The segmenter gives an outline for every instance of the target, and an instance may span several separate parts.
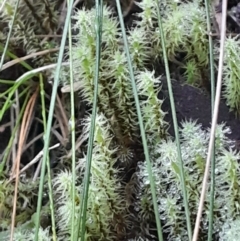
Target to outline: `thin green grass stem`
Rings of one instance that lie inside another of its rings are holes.
[[[151,192],[152,196],[153,203],[156,222],[157,228],[158,237],[159,241],[163,241],[163,237],[162,230],[158,208],[156,193],[155,183],[152,171],[152,167],[149,155],[149,151],[147,143],[145,130],[143,122],[143,119],[140,106],[137,89],[134,74],[130,55],[129,50],[125,28],[122,13],[120,2],[119,0],[116,1],[117,4],[117,8],[120,24],[122,30],[122,34],[124,42],[125,51],[127,58],[129,69],[131,82],[134,96],[135,103],[137,111],[142,140],[145,156],[145,157],[147,164],[147,168],[149,176]]]
[[[101,0],[99,6],[99,2],[100,1],[96,0],[96,37],[97,35],[96,42],[96,65],[95,69],[94,90],[93,107],[92,111],[90,129],[88,145],[87,154],[87,160],[83,186],[83,192],[81,201],[80,214],[80,221],[79,225],[81,226],[81,241],[84,241],[86,226],[86,222],[88,195],[90,178],[90,174],[92,158],[93,144],[94,141],[95,123],[97,111],[98,89],[98,83],[99,73],[101,54],[101,42],[102,28],[103,6],[103,1]],[[78,228],[78,232],[79,234],[79,230]]]
[[[42,204],[43,189],[44,185],[44,181],[46,166],[46,162],[48,161],[49,151],[48,151],[50,140],[50,136],[52,125],[53,116],[55,107],[55,104],[59,82],[60,72],[61,69],[65,46],[68,30],[68,28],[71,16],[72,8],[74,0],[70,0],[69,6],[68,8],[63,31],[59,53],[56,69],[54,76],[54,80],[53,85],[51,99],[48,117],[47,123],[46,132],[44,136],[44,145],[43,156],[39,187],[38,198],[36,215],[35,234],[34,241],[38,241],[38,234],[40,226],[40,220]]]
[[[17,12],[20,1],[21,0],[17,0],[17,3],[16,3],[13,15],[12,22],[11,22],[7,38],[6,43],[4,46],[3,53],[1,59],[0,66],[0,70],[2,69],[2,65],[3,65],[6,53],[7,52],[9,43],[11,36],[14,24]]]
[[[71,192],[72,204],[72,208],[71,213],[72,211],[71,217],[72,215],[71,230],[71,241],[74,241],[75,235],[75,210],[76,206],[75,203],[76,197],[75,199],[76,193],[75,189],[76,173],[76,151],[75,153],[76,148],[75,135],[76,137],[75,130],[75,114],[74,93],[74,85],[73,66],[72,45],[72,31],[71,22],[69,22],[68,30],[69,52],[69,59],[70,79],[70,95],[71,115],[70,121],[71,133],[71,138],[72,154],[71,159],[72,157],[72,188]],[[67,2],[68,6],[70,5],[69,0]]]
[[[168,87],[172,115],[174,128],[175,135],[178,153],[179,162],[180,166],[180,172],[181,182],[184,202],[185,212],[187,225],[188,237],[190,241],[192,237],[192,230],[190,216],[188,204],[187,192],[186,187],[184,173],[184,169],[181,150],[179,133],[177,120],[176,113],[174,98],[172,89],[170,73],[168,62],[167,54],[165,44],[165,39],[162,24],[161,15],[158,3],[158,0],[156,0],[157,13],[158,17],[158,22],[161,39],[163,54],[165,66],[166,75]]]
[[[210,4],[209,0],[205,0],[206,11],[207,21],[207,31],[209,34],[209,38],[208,36],[209,42],[209,56],[210,68],[211,88],[211,103],[212,117],[214,112],[215,92],[215,85],[214,66],[213,46],[213,40],[211,34],[211,28],[210,9]],[[213,229],[213,218],[214,218],[213,214],[214,206],[215,186],[215,143],[214,143],[211,160],[211,180],[210,199],[209,222],[208,235],[208,241],[212,241]]]
[[[51,217],[51,221],[52,237],[53,241],[57,241],[56,229],[55,220],[54,208],[53,195],[52,184],[51,173],[49,161],[48,159],[47,164],[48,177],[48,181],[49,193],[48,191],[49,197],[50,207]],[[41,74],[39,75],[40,85],[41,104],[42,109],[42,113],[44,132],[44,136],[46,132],[47,121],[46,114],[45,95],[43,79],[43,75]]]

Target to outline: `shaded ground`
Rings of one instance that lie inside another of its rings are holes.
[[[172,81],[172,84],[175,102],[178,122],[179,123],[185,120],[190,120],[188,119],[196,120],[202,124],[203,128],[207,128],[211,126],[211,96],[205,91],[177,81]],[[219,109],[218,123],[226,123],[226,125],[230,127],[232,132],[229,137],[233,140],[237,140],[240,139],[240,120],[236,119],[234,112],[230,112],[223,99],[220,104]],[[167,95],[167,87],[166,80],[163,80],[163,89],[164,95],[160,92],[160,98],[165,98],[163,105],[163,110],[168,112],[166,117],[166,121],[170,123],[169,133],[174,136],[174,131],[173,126],[171,109],[170,105],[170,101]]]

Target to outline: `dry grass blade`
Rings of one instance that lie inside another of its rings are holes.
[[[39,92],[39,88],[37,88],[34,93],[29,102],[26,108],[23,118],[20,132],[19,137],[19,142],[16,160],[14,161],[11,173],[11,177],[16,176],[16,179],[14,193],[13,207],[11,225],[10,241],[13,241],[14,236],[15,220],[16,216],[17,200],[18,188],[19,176],[20,160],[26,136],[26,135],[32,115],[36,101]]]
[[[80,135],[76,141],[75,150],[75,151],[79,150],[83,143],[84,142],[85,142],[87,138],[86,137],[83,133],[82,135]],[[67,159],[71,158],[72,154],[72,150],[70,151],[69,152],[66,156]]]
[[[14,137],[13,144],[11,150],[11,152],[12,160],[16,160],[17,150],[17,146],[19,134],[19,127]],[[19,104],[18,107],[16,107],[12,106],[10,111],[11,121],[11,133],[13,133],[15,122],[14,109],[19,108]],[[10,155],[8,155],[8,159],[7,160],[8,166],[11,166],[9,165],[10,159]],[[15,93],[16,101],[17,102],[19,101],[17,97],[17,93]],[[17,111],[16,109],[15,114],[17,116],[18,109]]]
[[[10,61],[3,65],[1,70],[4,70],[20,62],[27,60],[31,58],[35,58],[33,57],[44,55],[52,52],[56,52],[60,49],[58,48],[54,48],[52,49],[44,50],[39,52],[35,52],[23,57],[15,59],[11,61]]]
[[[59,31],[62,25],[64,25],[65,19],[66,19],[67,11],[67,1],[65,0],[64,1],[61,6],[60,9],[61,14],[58,16],[60,16],[59,19],[58,29],[57,32]],[[75,0],[74,5],[73,3],[73,8],[71,9],[73,9],[79,4],[83,2],[83,0]]]
[[[83,2],[83,0],[75,0],[74,5],[73,3],[73,8],[75,8],[78,4]]]
[[[20,170],[19,174],[23,173],[25,171],[29,168],[34,164],[38,162],[40,158],[41,159],[43,155],[43,150],[41,151],[36,155],[32,161],[31,161],[25,166]],[[55,149],[56,148],[60,146],[60,143],[58,143],[54,145],[50,147],[49,146],[49,150]],[[15,176],[14,176],[8,181],[10,182],[15,178],[17,177]]]
[[[0,125],[0,133],[5,131],[5,129],[10,126],[11,126],[11,122],[7,122],[7,123]]]
[[[64,107],[59,97],[59,95],[57,95],[57,108],[58,106],[56,113],[57,117],[61,130],[64,140],[68,140],[69,132],[68,124],[68,120],[66,112]]]
[[[218,35],[220,35],[221,28],[222,18],[222,12],[216,11],[216,6],[219,6],[219,1],[217,0],[212,2],[212,6],[214,14],[215,20],[213,23],[214,23],[215,27],[216,30]]]
[[[205,197],[208,181],[210,166],[212,151],[214,146],[215,140],[215,132],[217,123],[219,108],[221,91],[222,83],[223,63],[224,53],[224,46],[226,34],[226,28],[227,6],[227,0],[223,0],[222,5],[222,15],[221,32],[220,53],[218,71],[217,85],[216,92],[214,110],[212,121],[212,125],[210,139],[208,151],[206,164],[202,187],[201,195],[199,205],[197,216],[195,224],[194,232],[192,241],[196,241],[198,240],[198,236],[200,225],[202,214]]]

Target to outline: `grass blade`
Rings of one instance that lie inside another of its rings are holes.
[[[161,16],[158,1],[156,1],[158,19],[158,23],[161,37],[161,41],[162,45],[165,68],[169,95],[171,107],[173,122],[176,141],[177,144],[178,156],[180,164],[180,172],[182,189],[184,202],[185,212],[186,216],[188,235],[190,241],[192,237],[192,232],[190,216],[188,204],[187,192],[185,183],[184,172],[183,162],[182,157],[180,144],[180,140],[178,126],[175,106],[174,99],[171,82],[170,72],[168,62],[167,54],[165,44],[165,39],[163,30]]]
[[[209,55],[211,83],[211,96],[212,116],[213,114],[214,109],[215,93],[215,85],[214,66],[213,46],[213,39],[210,33],[211,31],[210,8],[210,4],[209,0],[205,0],[206,11],[207,23],[207,31],[209,34]],[[208,237],[208,241],[212,241],[213,227],[213,213],[214,205],[215,185],[215,146],[214,144],[211,159],[211,182],[210,197],[210,201],[209,220]]]
[[[71,114],[70,121],[71,129],[72,159],[72,188],[71,192],[72,198],[72,211],[71,236],[71,241],[74,241],[75,231],[75,197],[76,193],[75,190],[76,170],[76,155],[75,148],[76,150],[75,135],[75,113],[74,94],[74,84],[73,69],[73,65],[72,46],[72,35],[71,22],[70,22],[68,27],[69,45],[69,58],[70,78],[70,94]],[[69,8],[69,0],[67,2]]]
[[[55,220],[54,209],[53,198],[53,194],[51,178],[51,173],[49,161],[48,159],[47,164],[48,177],[48,181],[49,193],[48,191],[49,197],[50,206],[51,216],[51,221],[52,227],[51,225],[53,241],[55,241],[57,240],[56,229]],[[43,78],[42,74],[39,75],[40,83],[40,88],[41,100],[42,114],[44,130],[44,135],[46,132],[46,126],[47,120],[46,115],[45,100],[44,89]]]
[[[85,227],[86,217],[87,207],[88,195],[89,185],[90,175],[92,156],[95,126],[95,122],[97,110],[98,85],[99,71],[100,66],[101,50],[101,39],[102,25],[103,1],[101,0],[100,2],[100,6],[98,0],[96,0],[96,33],[97,37],[96,42],[97,49],[96,47],[96,67],[94,83],[94,93],[93,106],[91,118],[91,125],[90,129],[88,145],[87,154],[87,158],[86,169],[84,178],[84,182],[82,199],[80,211],[80,221],[79,225],[81,225],[81,241],[86,240],[84,239],[85,233]],[[79,232],[79,228],[77,234],[77,236]]]
[[[12,22],[10,25],[10,27],[7,38],[6,43],[4,47],[3,52],[1,59],[0,65],[0,69],[1,71],[2,67],[5,57],[8,47],[10,39],[12,33],[13,27],[15,20],[17,12],[17,11],[19,4],[20,0],[17,0],[17,2],[14,10]],[[2,8],[4,5],[1,7]]]
[[[42,165],[41,172],[39,190],[38,195],[38,199],[36,216],[37,222],[36,220],[35,236],[34,241],[38,241],[38,235],[40,224],[40,215],[42,204],[43,189],[44,183],[44,178],[45,174],[46,164],[48,157],[48,149],[50,141],[50,135],[52,124],[54,110],[57,93],[58,83],[59,85],[60,70],[61,68],[65,45],[67,37],[69,23],[70,21],[73,3],[75,1],[71,0],[70,0],[64,27],[63,32],[60,49],[57,64],[56,71],[54,77],[53,87],[52,92],[50,105],[48,118],[47,125],[46,133],[44,137],[44,149]]]
[[[134,74],[130,55],[128,45],[127,38],[124,25],[120,2],[119,0],[116,1],[117,5],[117,9],[120,22],[120,25],[122,30],[122,34],[124,42],[125,50],[127,58],[129,69],[132,87],[136,106],[137,112],[140,128],[142,140],[147,166],[149,177],[152,196],[153,203],[156,222],[159,241],[163,241],[162,226],[161,228],[160,216],[158,210],[158,206],[157,202],[156,193],[155,183],[152,171],[152,167],[149,155],[149,151],[148,149],[145,130],[143,122],[139,100],[137,90]]]
[[[195,224],[194,232],[192,241],[197,241],[200,225],[203,208],[208,179],[209,171],[210,164],[214,146],[215,138],[215,132],[216,128],[219,109],[219,105],[220,101],[222,84],[223,63],[224,53],[224,48],[226,33],[226,29],[227,7],[227,0],[223,0],[222,3],[222,17],[221,32],[220,53],[218,69],[218,73],[217,84],[215,100],[214,107],[214,111],[212,119],[212,126],[210,136],[209,146],[208,151],[207,158],[204,175],[202,186],[202,190],[199,205],[197,216]]]

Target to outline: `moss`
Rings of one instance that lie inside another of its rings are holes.
[[[138,231],[136,240],[148,240],[156,239],[153,230],[155,228],[153,207],[147,170],[143,155],[141,139],[126,56],[118,20],[114,15],[111,7],[103,6],[103,24],[100,71],[99,75],[98,106],[94,140],[88,203],[85,240],[124,240],[135,227]],[[140,104],[156,185],[159,211],[164,233],[168,236],[168,240],[186,240],[187,236],[180,180],[180,171],[176,145],[167,132],[168,124],[164,120],[165,114],[162,110],[163,100],[158,99],[158,94],[161,90],[161,78],[153,71],[146,69],[149,64],[154,68],[155,59],[162,60],[162,46],[158,27],[156,2],[152,0],[143,0],[136,4],[143,10],[138,13],[135,28],[128,30],[128,39],[135,80],[137,85]],[[185,71],[184,76],[188,83],[199,84],[208,67],[208,48],[205,10],[200,0],[181,2],[164,0],[160,2],[168,59]],[[238,218],[239,204],[239,168],[238,163],[239,153],[232,150],[231,142],[226,136],[229,131],[223,124],[217,128],[216,151],[217,166],[216,191],[216,199],[214,215],[214,231],[217,235],[222,224]],[[75,11],[73,19],[75,23],[73,29],[78,33],[74,36],[73,57],[73,68],[75,92],[87,103],[88,112],[90,112],[93,104],[96,42],[95,21],[95,8],[83,8]],[[91,116],[86,112],[81,124],[83,141],[82,158],[78,160],[77,177],[75,188],[76,196],[71,197],[72,179],[72,170],[65,170],[57,173],[53,181],[55,201],[57,234],[59,240],[70,240],[72,214],[74,215],[76,228],[80,208],[86,157],[86,141],[89,135]],[[58,25],[57,21],[56,2],[49,4],[22,1],[13,30],[13,36],[19,42],[10,41],[10,48],[20,47],[28,54],[56,45],[56,42],[42,41],[35,36],[43,32],[48,33],[56,31]],[[182,123],[181,134],[181,146],[183,155],[185,176],[192,222],[196,215],[201,183],[203,176],[209,133],[194,121]],[[224,68],[224,94],[230,107],[239,111],[238,91],[238,54],[239,48],[236,38],[228,38],[226,42],[226,52]],[[19,216],[19,227],[15,232],[16,240],[32,240],[33,229],[23,225],[32,214]],[[5,191],[5,183],[1,183],[0,198],[3,209],[0,216],[5,218],[1,228],[6,229],[10,219],[5,203],[12,194]],[[55,54],[33,60],[37,66],[56,61]],[[69,86],[69,67],[62,69],[61,84],[65,87]],[[10,19],[13,8],[8,3],[1,17],[6,24]],[[203,239],[207,234],[207,212],[209,207],[207,202],[203,220],[202,229]],[[50,240],[48,228],[39,230],[39,239]],[[1,41],[5,41],[5,36],[9,28],[4,26],[0,33]],[[135,182],[132,189],[127,186],[126,180]],[[72,213],[72,198],[76,203],[75,214]],[[34,13],[26,19],[26,9]],[[223,228],[222,240],[229,233]],[[131,172],[130,166],[134,175],[124,176]],[[23,188],[20,196],[25,198]],[[70,54],[67,49],[66,59]],[[44,20],[39,22],[39,18]]]

